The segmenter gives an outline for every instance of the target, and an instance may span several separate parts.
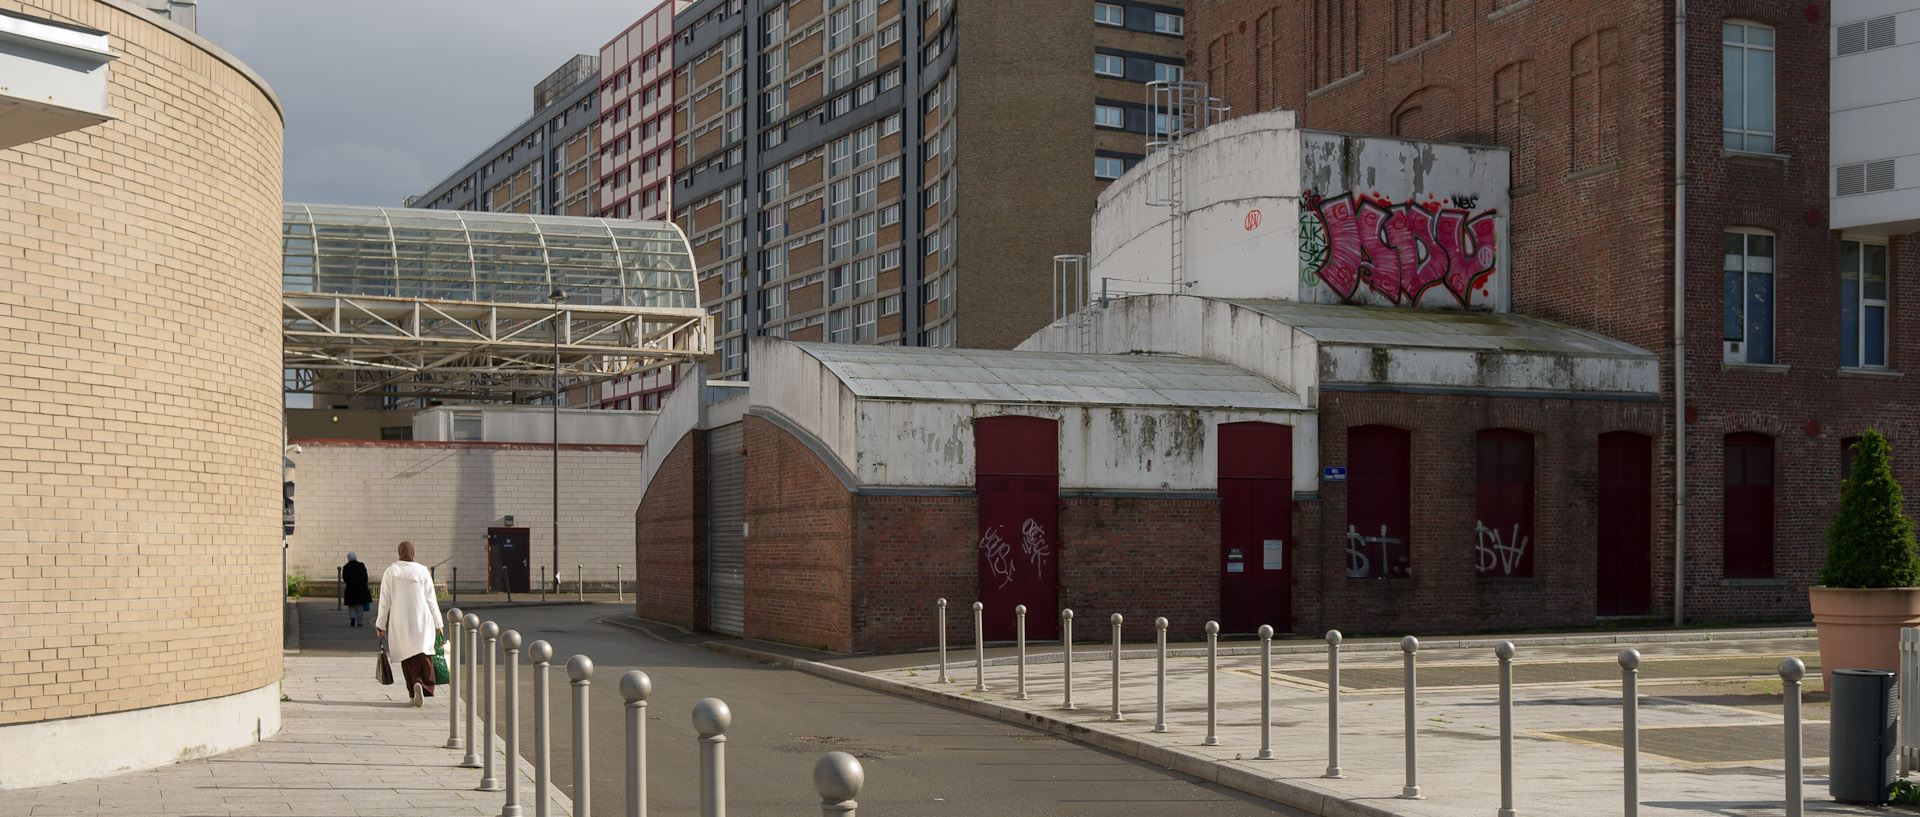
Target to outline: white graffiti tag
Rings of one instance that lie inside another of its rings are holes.
[[[1022,528],[1023,540],[1022,545],[1024,553],[1030,560],[1040,575],[1044,576],[1044,558],[1050,555],[1050,550],[1047,545],[1044,528],[1033,519],[1029,518],[1023,524]]]
[[[1503,543],[1498,532],[1484,526],[1483,522],[1476,520],[1476,541],[1477,571],[1484,574],[1492,573],[1497,566],[1502,574],[1510,576],[1525,554],[1530,539],[1519,535],[1519,525],[1515,524],[1509,540]]]
[[[1366,536],[1358,533],[1356,527],[1350,524],[1347,536],[1347,574],[1348,578],[1386,577],[1390,574],[1406,573],[1406,567],[1394,565],[1389,547],[1402,545],[1405,539],[1388,536],[1388,526],[1382,523],[1379,536]],[[1372,570],[1373,564],[1367,552],[1377,547],[1381,568],[1377,574]]]
[[[981,536],[978,546],[985,556],[989,568],[993,575],[1001,577],[999,587],[1005,587],[1013,581],[1015,568],[1011,555],[1011,546],[999,534],[998,529],[989,529]]]

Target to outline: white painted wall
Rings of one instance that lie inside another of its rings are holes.
[[[1920,230],[1920,84],[1914,81],[1920,74],[1920,0],[1835,0],[1831,6],[1830,69],[1830,102],[1829,183],[1832,196],[1829,226],[1867,236],[1900,235]],[[1834,168],[1887,158],[1895,161],[1895,189],[1886,191],[1839,196],[1834,186]],[[1837,30],[1843,25],[1895,15],[1896,45],[1842,56],[1837,56]]]
[[[1012,414],[1050,418],[1060,423],[1061,490],[1146,491],[1212,491],[1216,485],[1217,425],[1247,420],[1295,426],[1293,442],[1296,462],[1302,449],[1317,450],[1314,417],[1310,412],[1207,410],[1164,408],[1017,405],[985,403],[860,400],[858,404],[858,462],[854,474],[861,485],[901,488],[914,487],[972,488],[975,477],[973,421],[977,418]]]
[[[1149,156],[1104,190],[1093,220],[1091,290],[1097,298],[1104,281],[1110,291],[1128,294],[1184,294],[1216,297],[1509,311],[1510,304],[1509,154],[1503,148],[1304,130],[1291,111],[1273,111],[1237,117],[1190,135],[1183,144],[1184,276],[1192,285],[1173,291],[1170,208],[1148,203],[1167,194],[1169,173],[1165,153]],[[1441,258],[1430,270],[1492,263],[1484,285],[1455,296],[1444,284],[1425,289],[1420,298],[1389,298],[1363,284],[1343,292],[1308,266],[1330,256],[1316,254],[1312,236],[1330,237],[1357,259],[1372,260],[1353,233],[1310,228],[1327,223],[1319,203],[1335,203],[1344,196],[1402,206],[1464,211],[1463,220],[1473,224],[1483,215],[1496,241],[1481,255],[1470,231],[1441,235],[1436,224],[1417,234],[1396,224],[1379,227],[1382,242],[1418,261]],[[1455,262],[1444,246],[1456,239],[1468,263]]]
[[[750,405],[753,411],[771,411],[813,434],[843,468],[853,471],[859,441],[854,394],[820,362],[797,347],[778,339],[755,337],[749,339],[749,356],[760,375],[756,377],[751,388]]]
[[[658,418],[647,436],[641,458],[641,476],[636,492],[637,497],[643,497],[665,458],[669,456],[691,430],[703,427],[702,385],[706,382],[705,363],[696,363],[662,403]]]
[[[298,463],[296,533],[288,539],[289,573],[330,581],[350,550],[358,553],[374,581],[395,558],[395,548],[402,539],[416,543],[417,561],[435,568],[437,580],[446,582],[457,565],[462,587],[481,587],[487,560],[486,528],[503,525],[505,515],[515,516],[514,526],[529,528],[532,576],[537,580],[542,566],[552,564],[552,452],[545,447],[490,444],[311,441],[289,457]],[[560,476],[561,565],[568,579],[584,564],[588,582],[614,581],[616,564],[632,580],[635,554],[634,514],[638,506],[642,454],[636,449],[562,449]]]
[[[482,422],[482,441],[552,444],[554,420],[552,407],[529,406],[474,405],[433,407],[420,412],[413,417],[414,439],[424,441],[453,441],[453,419],[456,414],[479,414]],[[561,444],[620,445],[639,445],[645,441],[658,416],[658,411],[621,411],[561,408],[558,419]]]

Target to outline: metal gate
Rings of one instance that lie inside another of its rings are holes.
[[[708,590],[709,628],[717,632],[741,636],[744,630],[744,465],[742,424],[735,423],[710,430],[708,438],[709,466]]]

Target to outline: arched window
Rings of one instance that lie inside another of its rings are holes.
[[[1410,578],[1410,432],[1381,424],[1350,427],[1347,433],[1348,451],[1346,574],[1349,578]]]
[[[1741,432],[1724,436],[1723,446],[1723,571],[1726,579],[1773,578],[1774,439],[1763,434]]]

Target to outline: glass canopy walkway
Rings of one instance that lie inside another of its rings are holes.
[[[288,203],[283,207],[283,335],[289,392],[389,398],[517,401],[551,392],[556,369],[569,386],[613,378],[712,353],[710,318],[698,307],[691,247],[677,226],[667,222]]]

